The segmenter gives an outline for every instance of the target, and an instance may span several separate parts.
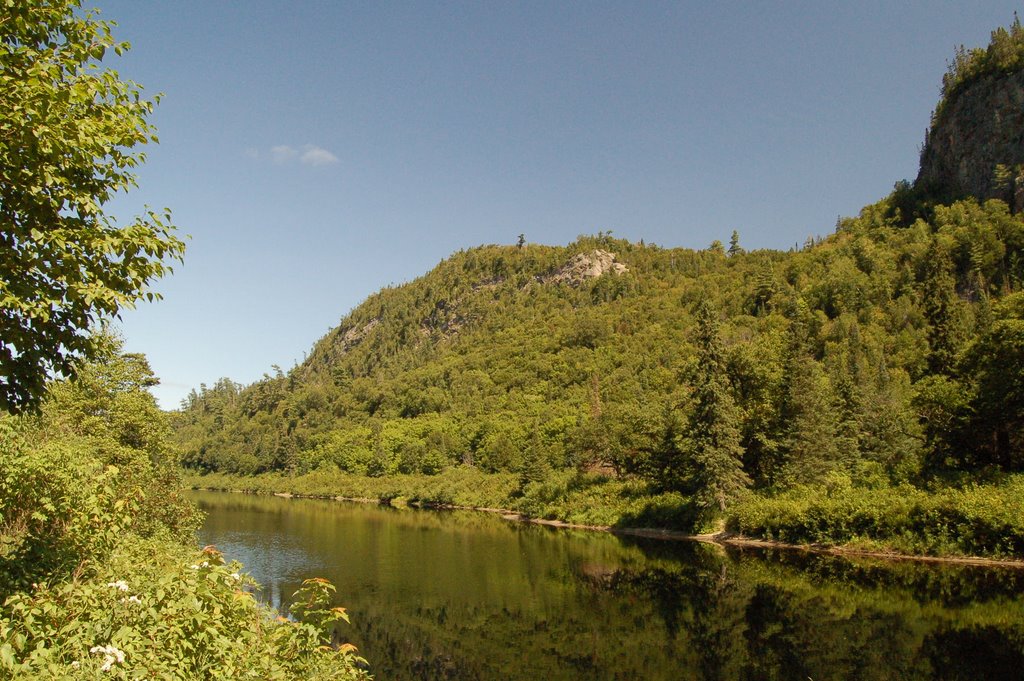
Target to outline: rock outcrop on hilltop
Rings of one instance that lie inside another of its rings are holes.
[[[577,254],[567,263],[552,274],[542,279],[543,283],[563,283],[572,286],[578,286],[588,280],[602,276],[607,273],[618,275],[628,272],[628,268],[623,264],[616,261],[616,255],[604,250],[596,249],[590,252]]]
[[[920,169],[915,186],[942,201],[947,201],[973,196],[981,200],[996,198],[1007,201],[1017,212],[1024,208],[1024,102],[1024,70],[986,74],[966,85],[944,103],[930,130],[922,153]]]

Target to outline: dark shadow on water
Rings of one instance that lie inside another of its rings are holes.
[[[615,526],[621,528],[636,528],[653,527],[670,529],[685,532],[695,532],[703,523],[702,513],[695,505],[689,502],[676,502],[657,499],[646,503],[640,511],[635,513],[624,513]]]

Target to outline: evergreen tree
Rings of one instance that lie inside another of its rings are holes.
[[[926,254],[922,293],[925,315],[929,323],[928,334],[929,347],[928,364],[931,373],[944,374],[951,374],[964,335],[963,320],[960,312],[953,273],[953,265],[948,252],[935,237]]]
[[[523,463],[519,472],[520,489],[525,488],[528,484],[545,480],[550,475],[552,468],[536,428],[531,433],[529,444],[523,456]]]
[[[667,406],[661,420],[660,435],[643,457],[642,469],[659,490],[687,490],[689,485],[688,462],[680,445],[684,440],[683,432],[686,426],[677,410]]]
[[[993,463],[1006,470],[1019,470],[1024,468],[1024,292],[1005,297],[996,310],[997,318],[987,333],[977,340],[965,355],[965,371],[976,384],[971,402],[971,417],[968,428],[981,463]]]
[[[744,249],[740,245],[740,238],[737,230],[733,230],[731,235],[729,248],[727,252],[730,257],[740,255],[744,253]]]
[[[777,295],[778,288],[775,277],[774,267],[771,260],[766,259],[763,263],[755,278],[754,290],[752,302],[753,313],[760,316],[765,314],[771,310],[773,306],[773,298]]]
[[[687,440],[687,448],[692,468],[692,485],[697,503],[704,508],[725,510],[730,500],[751,484],[742,466],[743,449],[741,445],[740,416],[732,395],[727,376],[717,314],[709,300],[705,297],[697,309],[697,366],[694,378],[694,403]]]
[[[801,297],[795,303],[791,322],[789,356],[786,367],[785,390],[781,412],[782,424],[786,431],[782,470],[778,478],[785,484],[789,485],[821,482],[829,472],[838,467],[839,414],[829,378],[812,353],[813,327],[812,315],[805,301]]]

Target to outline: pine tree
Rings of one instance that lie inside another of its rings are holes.
[[[755,287],[753,295],[753,310],[754,314],[761,316],[771,311],[773,305],[773,301],[778,291],[778,286],[776,282],[774,268],[771,260],[766,259],[762,264],[755,278]]]
[[[740,245],[740,238],[737,230],[733,230],[730,239],[730,245],[727,252],[730,257],[740,255],[744,253],[744,249]]]
[[[922,290],[925,315],[929,323],[928,333],[929,347],[928,363],[930,372],[949,375],[952,371],[964,334],[963,322],[953,274],[953,267],[949,254],[935,238],[926,255],[924,278]]]
[[[706,297],[700,304],[697,311],[697,365],[694,384],[694,404],[687,441],[687,448],[692,467],[692,484],[697,502],[701,507],[723,511],[735,496],[750,485],[750,480],[742,466],[743,450],[741,444],[740,415],[733,398],[727,376],[717,314]]]
[[[530,483],[542,481],[549,477],[552,469],[537,429],[535,426],[531,433],[529,445],[524,453],[523,463],[519,473],[520,490],[524,488]]]
[[[821,482],[826,475],[838,466],[839,453],[837,443],[839,432],[839,416],[831,382],[812,352],[811,343],[814,336],[811,313],[805,301],[800,297],[791,313],[790,345],[786,371],[784,397],[781,412],[782,424],[785,429],[783,464],[780,478],[787,485]]]

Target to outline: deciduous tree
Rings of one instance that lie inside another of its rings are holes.
[[[74,374],[79,360],[97,355],[98,345],[90,332],[101,319],[114,317],[141,299],[159,298],[148,286],[171,269],[167,262],[181,259],[184,248],[166,212],[149,211],[127,222],[120,222],[107,209],[112,197],[137,185],[134,170],[145,158],[138,148],[156,140],[154,128],[147,121],[156,100],[143,99],[140,87],[100,64],[110,50],[120,55],[129,45],[113,41],[111,23],[80,9],[80,0],[16,1],[0,8],[0,407],[10,412],[37,407],[48,377]]]

